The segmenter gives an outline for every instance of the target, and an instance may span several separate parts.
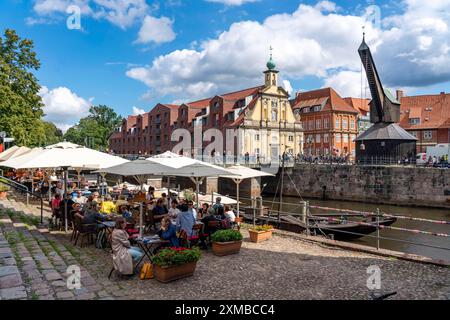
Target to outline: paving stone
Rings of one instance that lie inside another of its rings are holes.
[[[49,289],[39,289],[41,290],[36,290],[34,293],[39,296],[45,296],[51,294],[51,290]]]
[[[21,286],[23,282],[22,281],[20,274],[12,274],[0,278],[0,289],[11,288]]]
[[[93,293],[85,293],[80,295],[76,296],[77,300],[92,300],[96,298],[96,295]]]
[[[57,298],[60,299],[67,299],[74,298],[74,297],[73,293],[72,293],[68,291],[64,291],[62,292],[58,292],[56,295]]]
[[[62,280],[62,278],[59,273],[53,272],[45,274],[45,277],[47,281]]]
[[[56,299],[52,296],[54,295],[46,295],[38,298],[40,299],[38,300],[54,300]]]
[[[66,282],[59,280],[51,282],[51,285],[55,287],[65,287],[67,286]]]
[[[26,298],[27,298],[27,294],[24,286],[19,286],[17,287],[1,289],[0,290],[0,297],[5,300],[19,299]]]
[[[18,270],[17,266],[1,266],[0,269],[0,277],[2,277],[8,275],[15,274],[19,274],[19,270]]]

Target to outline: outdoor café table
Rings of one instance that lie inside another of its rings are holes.
[[[144,254],[137,263],[135,267],[136,272],[138,271],[138,267],[145,257],[147,257],[151,263],[155,253],[155,251],[162,246],[170,243],[170,241],[166,240],[161,240],[160,238],[152,237],[147,238],[143,237],[145,238],[140,238],[136,239],[136,242],[141,249],[143,250]]]
[[[103,231],[100,231],[101,233],[99,238],[97,242],[98,246],[104,249],[106,249],[108,246],[109,245],[107,240],[109,235],[112,234],[113,231],[115,227],[115,221],[102,221],[99,223],[105,227]]]

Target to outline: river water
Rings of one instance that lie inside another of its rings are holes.
[[[420,255],[428,257],[450,261],[450,238],[393,230],[386,230],[380,230],[380,236],[424,244],[434,246],[447,248],[448,250],[434,248],[408,243],[391,240],[380,239],[380,247],[387,249]],[[345,201],[327,200],[307,199],[303,200],[308,201],[311,205],[334,208],[376,212],[377,208],[382,212],[396,215],[400,215],[430,219],[450,221],[450,209],[444,209],[398,206],[364,203]],[[399,219],[391,226],[411,229],[415,229],[433,232],[450,234],[450,224],[438,224],[426,222]],[[301,199],[292,197],[283,197],[283,212],[302,212],[298,205]],[[348,240],[354,243],[376,247],[376,238],[366,236],[362,238],[354,240]],[[264,205],[270,208],[272,203],[273,197],[269,196],[264,196]],[[312,214],[319,214],[325,212],[331,213],[333,211],[323,211],[316,209],[311,209]],[[278,204],[275,204],[273,208],[278,211]],[[376,231],[370,235],[376,236]]]

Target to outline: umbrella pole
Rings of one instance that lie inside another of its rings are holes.
[[[240,188],[240,184],[242,180],[238,179],[235,179],[236,186],[236,190],[237,206],[237,217],[239,217],[240,211],[239,198]]]
[[[64,212],[65,218],[64,216],[65,222],[65,231],[67,234],[68,230],[67,212],[67,180],[68,172],[67,168],[65,168],[64,173],[64,195],[65,201]]]
[[[139,207],[140,212],[139,223],[140,227],[139,230],[139,234],[142,239],[143,235],[143,205],[141,201],[140,203],[140,209]]]

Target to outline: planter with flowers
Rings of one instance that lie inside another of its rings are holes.
[[[265,225],[261,226],[257,226],[250,229],[249,228],[249,233],[251,242],[258,243],[267,240],[269,240],[272,236],[273,227],[270,225]]]
[[[0,199],[5,200],[7,196],[7,192],[10,190],[8,186],[1,184],[0,185]]]
[[[242,235],[239,231],[230,229],[222,230],[217,231],[211,235],[213,253],[218,256],[223,256],[231,254],[238,253],[240,250],[242,243]]]
[[[195,247],[190,249],[188,248],[170,247],[172,248],[167,248],[160,251],[153,257],[154,273],[156,279],[161,282],[168,282],[186,277],[192,276],[195,271],[197,261],[200,259],[201,253],[199,248]]]

